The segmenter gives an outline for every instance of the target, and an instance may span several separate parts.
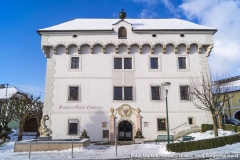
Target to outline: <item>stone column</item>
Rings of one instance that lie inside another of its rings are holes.
[[[141,117],[142,116],[138,115],[136,117],[136,128],[135,128],[137,132],[137,129],[140,129],[142,131],[141,121]]]
[[[112,115],[108,118],[110,118],[110,125],[109,129],[110,127],[109,134],[110,138],[110,142],[114,142],[115,138],[115,131],[114,133],[115,129],[115,116]]]

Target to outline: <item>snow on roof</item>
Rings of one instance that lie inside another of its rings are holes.
[[[212,30],[216,31],[216,28],[209,27],[200,25],[187,21],[179,19],[172,19],[125,19],[123,20],[131,24],[132,24],[133,30]],[[37,31],[56,31],[87,30],[112,30],[114,24],[122,20],[118,19],[75,19],[70,21],[69,21],[56,25],[46,28],[40,29]]]
[[[16,94],[17,93],[25,94],[24,93],[24,92],[15,87],[9,87],[7,88],[0,88],[0,99],[4,99],[9,98]]]

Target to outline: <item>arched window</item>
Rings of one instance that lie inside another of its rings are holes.
[[[118,38],[121,39],[126,39],[127,37],[127,31],[125,27],[120,27],[118,31]]]

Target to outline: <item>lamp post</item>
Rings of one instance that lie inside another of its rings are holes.
[[[166,112],[167,126],[167,139],[168,137],[167,141],[168,139],[168,145],[169,143],[169,128],[168,113],[168,107],[167,98],[168,90],[171,84],[170,82],[164,82],[161,84],[166,92]]]

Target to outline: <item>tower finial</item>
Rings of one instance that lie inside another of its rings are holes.
[[[126,12],[125,14],[123,7],[122,10],[119,14],[119,18],[122,19],[122,20],[126,18]]]

